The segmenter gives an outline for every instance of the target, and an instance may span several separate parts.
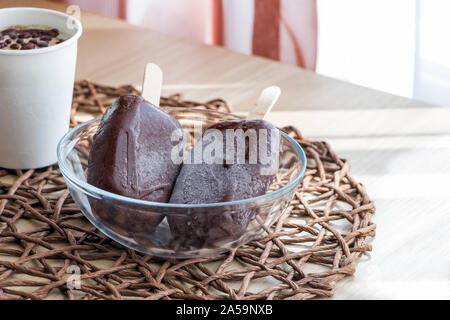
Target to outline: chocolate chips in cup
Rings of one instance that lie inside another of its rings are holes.
[[[15,26],[11,26],[0,32],[0,49],[7,50],[28,50],[49,47],[64,42],[68,37],[63,36],[58,29],[46,27],[37,27]]]

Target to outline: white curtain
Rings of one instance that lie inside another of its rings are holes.
[[[407,97],[411,97],[413,93],[413,86],[415,51],[415,0],[319,0],[318,4],[319,36],[317,72],[329,76],[348,81],[353,83]]]
[[[368,87],[411,98],[415,98],[438,105],[450,106],[450,43],[447,36],[450,31],[450,0],[338,0],[318,0],[319,36],[317,72]]]
[[[417,37],[416,48],[415,73],[414,90],[414,98],[423,100],[440,105],[450,106],[450,43],[449,39],[450,25],[450,1],[446,0],[417,0],[417,15],[416,20],[417,26],[416,39]]]
[[[212,1],[208,0],[197,0],[193,1],[179,0],[127,0],[127,22],[134,24],[143,26],[165,33],[174,35],[192,40],[208,43],[212,43],[212,27],[211,23],[213,10],[212,9]]]

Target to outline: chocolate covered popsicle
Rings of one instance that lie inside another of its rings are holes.
[[[226,202],[250,198],[265,194],[277,171],[279,162],[279,155],[280,133],[271,123],[263,120],[230,120],[217,123],[206,129],[202,138],[196,142],[183,166],[175,184],[170,200],[171,203],[195,204]]]
[[[181,170],[176,182],[170,199],[171,203],[193,204],[227,202],[251,198],[265,194],[269,188],[278,170],[280,150],[280,131],[268,122],[263,120],[249,120],[239,121],[233,120],[218,123],[208,128],[201,139],[196,142]],[[174,238],[178,238],[183,245],[194,247],[205,247],[218,246],[223,241],[228,241],[237,239],[243,235],[249,223],[259,211],[255,208],[244,205],[238,210],[221,207],[213,208],[206,208],[202,211],[191,212],[187,211],[183,214],[169,216],[168,220]],[[200,163],[195,159],[200,153],[203,157]]]
[[[174,184],[180,169],[180,165],[173,162],[171,158],[171,149],[180,141],[171,141],[172,131],[183,129],[177,120],[137,95],[125,95],[118,98],[104,115],[94,139],[89,157],[87,176],[88,183],[107,191],[120,195],[148,201],[163,202],[168,202]],[[93,201],[93,210],[113,226],[133,231],[150,231],[160,223],[163,218],[160,214],[134,208],[120,208],[114,205],[106,206],[104,202],[98,204]]]

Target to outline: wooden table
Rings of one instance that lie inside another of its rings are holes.
[[[442,108],[324,77],[308,71],[259,58],[234,53],[224,49],[187,41],[83,11],[82,18],[84,33],[79,44],[77,79],[87,78],[103,84],[116,85],[129,84],[140,85],[144,65],[151,61],[160,65],[165,73],[164,94],[183,92],[186,98],[204,101],[212,98],[221,97],[229,101],[236,111],[246,111],[251,107],[261,89],[271,84],[282,87],[282,97],[269,119],[277,125],[293,124],[301,129],[307,138],[326,140],[332,144],[340,156],[351,160],[353,174],[364,183],[378,208],[374,220],[377,225],[377,236],[373,244],[373,252],[360,260],[356,274],[340,282],[336,290],[336,299],[450,298],[450,179],[450,108]],[[33,0],[0,0],[0,7],[23,6],[43,7],[64,11],[64,6],[49,2]]]

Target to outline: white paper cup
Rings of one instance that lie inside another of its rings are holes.
[[[57,11],[35,8],[9,8],[0,10],[0,31],[10,26],[46,26],[57,29],[71,38],[59,44],[43,48],[28,50],[0,50],[0,167],[16,169],[38,168],[47,166],[56,162],[56,148],[59,140],[67,131],[69,127],[71,106],[75,74],[77,51],[77,42],[82,32],[82,27],[79,21],[68,15]]]

